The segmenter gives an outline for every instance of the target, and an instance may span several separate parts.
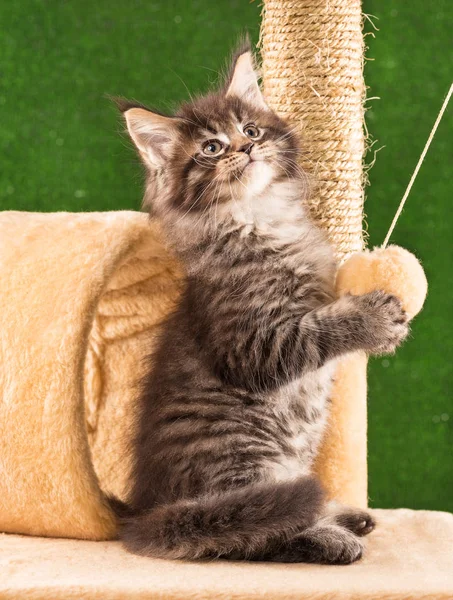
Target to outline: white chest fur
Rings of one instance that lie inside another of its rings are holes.
[[[237,226],[242,228],[242,234],[247,235],[253,230],[256,234],[272,238],[281,243],[290,243],[300,241],[308,224],[303,222],[304,212],[294,186],[291,182],[285,182],[265,187],[264,191],[260,190],[263,186],[263,182],[267,182],[271,177],[266,164],[257,162],[254,168],[258,174],[247,187],[247,191],[238,198],[234,198],[222,208],[224,217],[229,217]]]

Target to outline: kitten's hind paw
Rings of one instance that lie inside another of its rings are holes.
[[[375,529],[376,523],[373,517],[368,512],[357,509],[351,509],[337,515],[336,514],[335,520],[337,524],[347,529],[357,535],[362,537],[369,534]]]
[[[359,537],[350,531],[337,525],[317,525],[306,530],[280,547],[259,556],[254,556],[251,560],[257,560],[286,563],[314,563],[336,565],[345,565],[353,563],[362,557],[363,549],[363,544]]]
[[[358,560],[362,557],[363,549],[362,543],[359,538],[349,531],[339,526],[331,525],[333,526],[316,526],[306,531],[291,542],[292,549],[295,555],[296,547],[299,552],[299,560],[306,562],[337,565],[343,565],[350,564]]]

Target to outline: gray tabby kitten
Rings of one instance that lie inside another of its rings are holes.
[[[120,537],[131,552],[158,557],[194,559],[212,557],[290,562],[352,563],[362,555],[361,537],[374,529],[373,519],[366,512],[326,502],[311,469],[326,423],[332,379],[336,358],[357,350],[378,353],[392,351],[408,334],[407,319],[398,299],[382,292],[336,298],[334,290],[335,266],[331,248],[321,231],[311,221],[302,202],[307,192],[306,178],[297,164],[299,146],[293,129],[268,108],[259,89],[252,54],[247,47],[236,55],[227,83],[218,91],[183,105],[174,116],[165,116],[135,104],[122,105],[128,130],[146,166],[148,177],[145,201],[162,224],[169,242],[188,272],[182,298],[163,326],[142,387],[134,448],[134,465],[127,504],[111,499],[120,520]]]

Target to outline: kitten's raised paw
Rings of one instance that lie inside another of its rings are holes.
[[[364,295],[354,297],[356,302],[365,318],[364,327],[364,334],[366,342],[366,349],[374,353],[379,354],[392,353],[396,348],[407,336],[409,332],[408,319],[401,302],[396,296],[380,291],[375,291]]]
[[[361,537],[367,535],[373,531],[376,525],[374,518],[368,512],[355,509],[351,509],[337,515],[335,521],[341,526]]]

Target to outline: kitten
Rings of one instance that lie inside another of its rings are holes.
[[[158,344],[152,355],[139,400],[130,494],[126,505],[112,499],[120,520],[120,536],[129,551],[149,556],[192,559],[212,557],[291,562],[351,563],[362,556],[361,536],[373,530],[373,518],[365,512],[325,502],[321,486],[310,472],[325,428],[335,359],[355,350],[379,353],[392,350],[408,335],[407,319],[398,299],[382,292],[336,298],[334,290],[335,263],[329,242],[309,218],[303,202],[307,192],[306,177],[297,164],[299,147],[295,132],[267,106],[260,91],[251,51],[246,48],[238,52],[226,83],[220,90],[183,105],[173,117],[150,111],[141,105],[125,104],[123,110],[129,132],[148,170],[145,204],[161,222],[169,243],[186,268],[185,287],[177,306],[162,327]]]

